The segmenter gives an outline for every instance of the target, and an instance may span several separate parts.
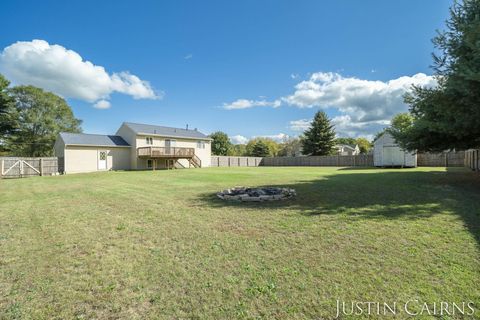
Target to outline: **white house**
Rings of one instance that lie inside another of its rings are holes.
[[[358,145],[338,144],[339,145],[335,145],[334,148],[336,151],[338,155],[345,155],[347,156],[356,155],[360,154],[360,150],[358,146]]]
[[[409,152],[402,149],[396,142],[393,137],[389,133],[385,132],[374,142],[374,166],[381,167],[417,167],[417,157],[416,153]]]
[[[211,139],[196,129],[192,130],[152,125],[124,122],[117,131],[115,135],[82,134],[70,133],[60,133],[55,143],[55,155],[63,160],[65,173],[87,172],[113,170],[134,170],[200,167],[210,167],[211,155]]]

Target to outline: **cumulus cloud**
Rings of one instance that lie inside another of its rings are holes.
[[[255,136],[252,138],[266,138],[271,139],[277,142],[282,142],[290,137],[289,136],[289,135],[282,133],[278,133],[280,134],[268,135]]]
[[[250,140],[244,136],[240,135],[236,135],[231,137],[230,136],[230,141],[234,144],[245,144]]]
[[[73,98],[93,103],[95,107],[106,108],[110,94],[116,92],[132,96],[135,99],[156,99],[161,98],[161,94],[156,93],[148,82],[128,72],[123,72],[108,74],[104,67],[95,65],[89,61],[84,60],[79,54],[60,45],[52,45],[43,40],[19,41],[3,49],[0,55],[0,71],[16,83],[38,86],[67,98]]]
[[[282,101],[278,100],[273,101],[259,100],[258,100],[239,99],[231,103],[225,103],[223,104],[223,108],[228,110],[241,109],[246,109],[256,107],[272,107],[276,108],[280,106]]]
[[[436,81],[434,77],[419,73],[412,76],[405,76],[384,82],[378,81],[364,80],[352,77],[344,77],[337,73],[325,73],[319,72],[311,75],[310,79],[301,82],[296,85],[294,93],[282,99],[287,104],[302,108],[320,107],[321,108],[334,108],[347,115],[354,121],[365,121],[387,120],[397,113],[406,111],[407,107],[403,101],[404,94],[410,90],[412,85],[431,87],[436,86]]]
[[[97,101],[93,106],[96,108],[101,109],[107,109],[111,107],[111,105],[109,101],[105,100],[101,100]]]

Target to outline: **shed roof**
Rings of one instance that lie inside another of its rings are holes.
[[[61,132],[60,136],[66,145],[82,145],[101,146],[124,147],[128,147],[129,145],[121,136],[111,135],[88,134],[78,133],[73,133]]]
[[[148,134],[164,136],[169,137],[186,138],[197,139],[212,140],[208,136],[202,133],[195,129],[195,130],[161,126],[156,125],[142,124],[128,122],[124,122],[124,124],[137,134]]]

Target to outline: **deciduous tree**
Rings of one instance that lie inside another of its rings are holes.
[[[214,155],[224,156],[228,155],[230,150],[232,147],[232,145],[228,136],[225,132],[218,131],[213,133],[209,137],[213,139],[211,146],[213,156]]]
[[[15,131],[7,137],[5,145],[12,154],[20,156],[49,156],[53,154],[53,146],[59,132],[81,132],[81,120],[75,118],[71,109],[64,99],[54,94],[32,86],[18,86],[10,89],[9,92],[14,103],[15,113],[18,121],[18,125]]]

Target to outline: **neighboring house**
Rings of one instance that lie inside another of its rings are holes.
[[[69,133],[60,133],[55,143],[55,155],[64,161],[64,173],[71,173],[116,170],[148,170],[175,168],[204,167],[210,166],[211,156],[211,139],[196,129],[192,130],[152,125],[124,122],[114,135],[81,134]]]
[[[387,132],[382,133],[374,143],[374,166],[381,167],[417,167],[417,157],[416,153],[409,152],[402,149],[396,142],[392,135]]]
[[[358,146],[359,145],[353,145],[341,144],[337,144],[339,145],[335,145],[334,148],[336,150],[336,154],[341,155],[349,156],[353,155],[357,155],[360,154],[360,150]]]

